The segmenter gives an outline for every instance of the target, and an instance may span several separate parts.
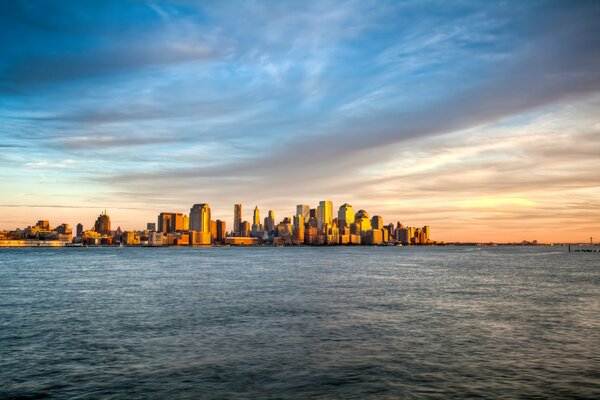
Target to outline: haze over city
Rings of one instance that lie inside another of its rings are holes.
[[[293,216],[296,204],[314,204],[329,198],[336,208],[345,203],[380,214],[386,223],[399,220],[416,226],[430,225],[440,241],[586,241],[600,232],[600,2],[365,2],[40,2],[12,1],[0,3],[0,230],[30,225],[41,219],[91,227],[101,210],[108,210],[115,228],[142,229],[163,210],[187,213],[193,203],[210,203],[213,217],[233,221],[233,204],[274,210],[276,217]]]

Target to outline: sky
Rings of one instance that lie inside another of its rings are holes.
[[[98,214],[106,208],[114,228],[142,229],[162,211],[189,213],[192,204],[209,202],[214,219],[225,219],[230,229],[234,203],[243,203],[247,221],[256,204],[264,215],[273,208],[277,221],[294,213],[296,204],[317,205],[319,200],[332,200],[335,209],[344,202],[395,223],[413,226],[430,225],[434,241],[589,241],[590,235],[600,239],[600,1],[591,1],[237,1],[12,1],[0,2],[0,229],[16,229],[47,218],[53,227],[63,222],[91,227]]]

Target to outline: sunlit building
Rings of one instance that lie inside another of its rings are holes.
[[[383,229],[384,225],[383,220],[381,216],[376,215],[372,217],[371,222],[372,229]]]
[[[158,231],[165,233],[170,233],[183,230],[183,213],[161,212],[158,217]]]
[[[200,203],[194,205],[190,210],[189,222],[190,228],[189,230],[192,231],[211,232],[211,211],[209,205],[206,203]]]
[[[211,220],[210,223],[210,232],[211,240],[213,243],[216,239],[217,235],[217,223],[215,220]]]
[[[359,232],[366,232],[372,229],[371,220],[370,221],[369,215],[366,211],[361,209],[355,215],[355,222],[358,226]]]
[[[317,209],[317,214],[318,228],[322,228],[325,225],[332,225],[333,213],[332,208],[333,210],[332,202],[327,200],[323,200],[325,201],[320,201],[319,205]]]
[[[239,234],[239,236],[243,237],[247,237],[250,236],[250,226],[249,222],[245,221],[244,221],[240,223]]]
[[[302,215],[295,215],[293,218],[293,243],[296,244],[300,244],[304,242],[305,231],[305,227],[304,218]]]
[[[355,214],[352,206],[346,203],[339,207],[338,214],[338,228],[342,228],[351,224],[355,222]]]
[[[234,207],[234,219],[233,224],[234,234],[238,236],[240,235],[240,225],[242,221],[242,204],[235,204]]]
[[[40,230],[44,230],[49,231],[50,229],[50,225],[48,220],[38,220],[35,226],[37,228]]]
[[[271,232],[275,230],[275,218],[273,210],[269,210],[268,212],[268,216],[265,219],[265,227],[264,227],[267,232]]]
[[[307,205],[300,204],[296,206],[296,215],[298,216],[302,216],[305,222],[306,221],[310,218],[310,207],[311,206]]]
[[[109,235],[111,234],[111,224],[110,217],[107,215],[106,210],[104,212],[100,214],[96,221],[94,226],[94,230],[100,234]]]
[[[255,233],[263,229],[260,221],[260,212],[257,206],[256,205],[253,213],[253,217],[252,232]]]

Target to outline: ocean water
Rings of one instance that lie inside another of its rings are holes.
[[[285,248],[103,248],[0,249],[0,398],[130,398],[357,398],[600,398],[600,254],[569,253],[562,247],[439,247],[415,248],[379,247]]]

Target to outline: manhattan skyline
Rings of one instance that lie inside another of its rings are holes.
[[[374,210],[386,221],[408,221],[415,226],[432,225],[439,241],[513,241],[574,242],[600,236],[600,3],[595,1],[503,3],[473,2],[452,4],[440,2],[160,2],[13,2],[0,4],[0,229],[13,229],[45,218],[57,223],[92,226],[99,210],[107,209],[114,224],[126,229],[141,229],[161,211],[189,212],[190,203],[210,203],[212,214],[233,225],[233,204],[244,204],[245,219],[252,222],[252,209],[273,210],[277,217],[293,215],[296,204],[316,204],[325,197],[338,206],[348,202],[357,209]]]

